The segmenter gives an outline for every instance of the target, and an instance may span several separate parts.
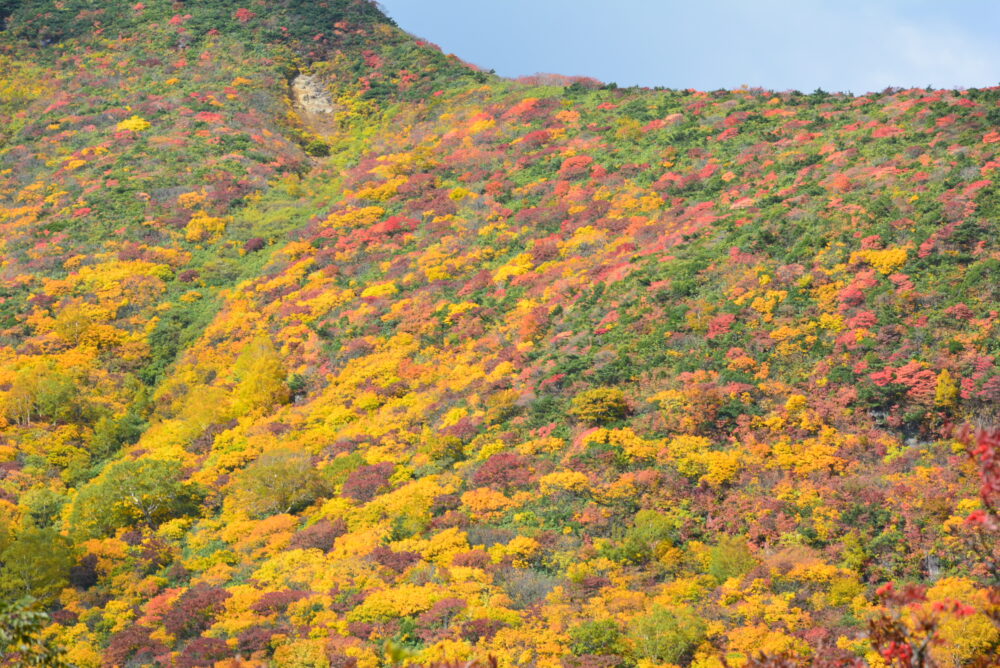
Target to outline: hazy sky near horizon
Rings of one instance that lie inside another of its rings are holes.
[[[747,85],[777,90],[870,92],[891,86],[980,87],[1000,85],[1000,0],[621,0],[379,0],[382,7],[404,30],[434,43],[466,61],[509,77],[545,72],[592,77],[617,84],[709,90]]]

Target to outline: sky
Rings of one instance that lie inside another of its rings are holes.
[[[939,88],[987,87],[1000,84],[1000,0],[662,0],[380,0],[380,4],[402,29],[434,43],[465,61],[507,77],[544,73],[586,76],[620,85],[709,90],[747,86],[781,91],[787,90],[865,93],[892,87],[932,86]]]

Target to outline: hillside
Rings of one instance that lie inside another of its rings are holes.
[[[0,289],[0,600],[43,611],[35,644],[62,648],[73,666],[377,666],[494,659],[502,666],[995,666],[1000,648],[1000,436],[1000,88],[960,90],[891,89],[862,96],[739,89],[712,92],[633,89],[554,77],[512,82],[478,70],[403,31],[366,0],[0,1]]]

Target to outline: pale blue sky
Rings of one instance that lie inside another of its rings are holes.
[[[403,29],[439,45],[446,52],[507,77],[546,72],[588,76],[618,84],[702,89],[735,88],[743,84],[777,90],[875,92],[888,86],[983,87],[1000,84],[1000,0],[707,0],[684,2],[677,0],[380,0],[382,7]]]

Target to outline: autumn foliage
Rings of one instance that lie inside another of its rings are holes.
[[[258,665],[376,668],[383,665],[604,667],[625,666],[989,666],[1000,649],[1000,444],[1000,300],[999,89],[889,89],[860,96],[742,89],[709,92],[629,89],[546,75],[515,82],[477,70],[404,33],[365,0],[179,3],[22,0],[10,4],[0,38],[0,593],[9,619],[24,619],[28,646],[77,666]],[[319,112],[288,83],[306,75]]]

